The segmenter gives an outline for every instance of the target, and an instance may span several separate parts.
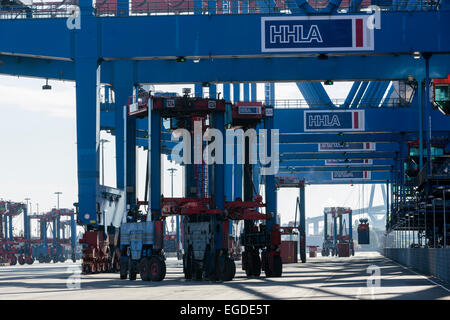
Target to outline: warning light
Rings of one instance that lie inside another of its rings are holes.
[[[210,83],[204,82],[206,83],[202,83],[202,87],[210,88],[208,87],[210,87]]]
[[[344,136],[344,133],[343,132],[339,132],[338,135],[339,136]]]
[[[331,80],[326,80],[325,82],[324,80],[324,85],[333,85],[333,81]]]
[[[177,57],[176,60],[176,62],[186,62],[186,58],[184,57]]]

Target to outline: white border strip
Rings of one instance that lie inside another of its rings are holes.
[[[374,51],[374,29],[367,29],[367,20],[370,15],[345,15],[343,16],[299,16],[277,17],[261,17],[261,52],[320,52],[343,51],[349,52],[358,51]],[[352,19],[352,47],[338,47],[316,48],[265,48],[266,41],[265,34],[265,29],[266,21],[294,20],[299,21],[329,20],[342,20],[343,19],[347,20]],[[356,47],[356,31],[355,20],[357,19],[363,19],[363,36],[364,40],[363,47]]]
[[[306,110],[303,112],[304,122],[304,132],[354,132],[365,131],[365,117],[364,110]],[[358,115],[358,123],[359,127],[358,129],[350,128],[344,128],[322,129],[307,129],[306,121],[307,117],[306,118],[307,113],[325,113],[323,112],[334,113],[347,113],[351,112],[352,118],[352,128],[354,123],[354,114],[357,113]]]

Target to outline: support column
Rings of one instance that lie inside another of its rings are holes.
[[[229,201],[235,201],[234,186],[235,177],[234,172],[234,164],[225,164],[225,188],[226,200]],[[223,84],[223,99],[227,101],[231,101],[230,96],[230,84],[225,83],[227,84]],[[230,221],[229,230],[229,234],[232,235],[233,233],[233,221]],[[226,161],[226,152],[224,152],[224,161]],[[234,143],[232,147],[234,148]],[[223,142],[226,144],[226,141]]]
[[[202,98],[203,96],[203,88],[201,84],[195,84],[194,87],[194,93],[195,97],[199,97]]]
[[[306,228],[305,221],[305,188],[304,184],[302,184],[299,189],[299,197],[300,201],[299,205],[300,221],[300,258],[303,264],[306,262],[306,237],[305,226]]]
[[[222,163],[215,163],[213,167],[214,167],[214,198],[216,209],[224,210],[225,206],[225,190],[224,186],[225,174],[225,165]],[[226,237],[226,242],[223,241],[224,237],[224,221],[216,221],[219,232],[216,233],[215,244],[216,249],[228,248],[228,238]],[[222,133],[222,137],[225,137],[224,118],[224,113],[214,113],[214,128],[218,130]],[[225,155],[226,153],[226,146],[223,142],[222,147],[222,154]],[[226,231],[229,232],[229,229]]]
[[[243,192],[242,188],[243,182],[243,175],[245,175],[245,172],[243,172],[243,165],[238,163],[237,155],[237,151],[238,145],[236,145],[235,154],[235,158],[233,166],[234,172],[233,171],[234,183],[234,200],[237,197],[243,198]],[[233,101],[237,103],[240,99],[240,84],[238,83],[233,83]],[[244,153],[242,156],[245,157]]]
[[[129,99],[133,94],[134,79],[133,78],[133,63],[129,61],[114,61],[114,72],[113,85],[115,97],[115,129],[114,133],[115,137],[116,159],[116,174],[117,188],[123,190],[127,187],[127,204],[134,203],[133,199],[136,198],[136,153],[135,149],[136,131],[136,119],[127,117]]]
[[[71,240],[72,258],[73,262],[75,262],[76,258],[75,256],[77,244],[76,224],[75,216],[76,215],[71,215],[71,219],[70,223],[71,229],[70,234]]]
[[[9,226],[8,224],[9,232],[9,240],[12,241],[13,241],[13,216],[10,215],[9,218]]]
[[[337,216],[334,216],[333,219],[333,237],[334,245],[336,248],[337,244],[337,237],[338,233],[337,226]]]
[[[233,83],[233,101],[236,102],[240,101],[240,83]]]
[[[267,213],[272,213],[273,217],[267,221],[267,229],[270,234],[272,230],[273,225],[277,223],[277,191],[276,189],[274,175],[266,175],[265,178],[266,181],[265,186],[265,193],[266,209]],[[273,129],[274,123],[273,117],[267,117],[265,120],[265,130],[266,128],[268,133],[267,136],[267,144],[268,154],[272,154],[271,146],[272,144],[270,131]]]
[[[212,99],[217,99],[217,85],[215,84],[211,84],[209,88],[209,97]]]
[[[418,91],[419,111],[419,173],[423,168],[423,139],[424,121],[424,117],[423,119],[424,113],[423,99],[422,92],[422,85],[423,79],[417,79],[418,84],[417,93]]]
[[[250,101],[250,84],[248,83],[244,83],[243,86],[244,97],[243,100],[247,102]]]
[[[28,206],[24,206],[23,211],[23,216],[24,232],[24,236],[25,240],[30,240],[30,220],[28,217]],[[30,243],[25,242],[25,256],[27,256],[32,253],[30,253]]]
[[[352,240],[353,238],[353,227],[352,212],[349,213],[349,217],[348,226],[349,224],[348,230],[349,236]]]
[[[425,58],[426,67],[425,82],[425,95],[423,99],[424,103],[424,118],[426,122],[427,133],[426,136],[427,160],[428,174],[432,174],[432,164],[431,147],[432,125],[431,113],[430,96],[429,88],[430,86],[429,66],[429,62],[431,54],[427,53],[423,53],[423,57]]]
[[[230,93],[231,89],[230,84],[226,83],[224,84],[223,85],[223,96],[224,100],[229,101],[231,101],[231,95]]]
[[[126,156],[125,160],[126,186],[126,197],[127,203],[131,206],[136,206],[137,188],[137,184],[136,169],[138,166],[136,154],[137,153],[136,146],[136,118],[128,117],[125,112],[126,122]]]
[[[52,234],[52,238],[53,237],[52,241],[53,251],[56,248],[57,244],[57,218],[55,217],[53,217],[52,226],[53,230],[52,231],[53,236]]]
[[[151,146],[150,151],[151,149],[150,156],[151,158],[149,174],[151,175],[150,178],[151,188],[149,188],[150,192],[149,199],[151,199],[151,212],[155,215],[160,216],[161,185],[161,118],[160,113],[155,111],[151,111],[151,124],[148,129],[151,130],[150,144]]]
[[[255,83],[251,83],[250,86],[251,90],[250,88],[251,94],[251,100],[252,102],[256,102],[257,100],[257,84]]]
[[[94,226],[98,225],[97,214],[96,197],[97,187],[99,183],[99,146],[100,116],[99,99],[98,95],[100,82],[100,66],[97,62],[97,59],[80,58],[75,61],[76,95],[77,150],[77,165],[79,208],[78,218],[83,225]]]
[[[386,220],[387,222],[390,221],[390,199],[389,194],[390,196],[389,179],[386,184]]]

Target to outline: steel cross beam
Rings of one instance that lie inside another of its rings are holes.
[[[327,172],[323,171],[311,172],[304,171],[300,172],[294,172],[280,168],[279,173],[275,176],[278,178],[282,177],[286,177],[295,178],[301,181],[304,180],[308,184],[349,184],[356,183],[354,184],[365,183],[385,183],[389,180],[391,176],[391,172],[387,171],[378,171],[368,172],[371,174],[366,176],[365,178],[363,172],[353,172],[348,173],[344,171],[338,172],[343,176],[339,178],[340,177],[333,176],[333,172]]]
[[[73,61],[82,57],[77,53],[84,51],[102,61],[101,82],[111,83],[115,59],[135,60],[136,83],[226,82],[247,81],[326,80],[403,79],[410,75],[417,76],[425,73],[423,59],[414,60],[411,52],[432,52],[434,56],[430,60],[430,76],[434,78],[443,77],[448,70],[449,60],[445,55],[450,51],[450,40],[444,31],[450,28],[450,11],[414,12],[390,12],[381,14],[382,28],[374,31],[374,50],[357,51],[347,50],[352,56],[344,56],[340,51],[311,49],[307,51],[273,52],[262,52],[261,22],[268,17],[260,14],[246,15],[218,15],[170,16],[103,18],[92,16],[92,9],[82,2],[81,30],[68,30],[65,19],[42,19],[0,20],[0,49],[2,65],[0,73],[75,80]],[[320,53],[334,54],[327,60],[318,60],[311,56]],[[175,61],[177,56],[187,57],[189,62],[181,64]],[[281,15],[282,18],[302,19],[302,15]],[[343,14],[324,16],[345,18],[350,16]],[[21,61],[12,60],[7,56],[21,56]],[[95,35],[81,40],[80,34]],[[367,18],[367,14],[360,14],[355,17]],[[201,62],[195,63],[189,59],[194,57]],[[27,71],[26,65],[33,67]],[[297,71],[302,68],[301,76]],[[421,25],[428,25],[425,30]],[[243,31],[241,25],[247,26]]]
[[[178,63],[174,60],[131,60],[135,73],[135,83],[145,84],[198,83],[208,82],[213,83],[250,82],[313,81],[331,79],[336,81],[391,80],[405,79],[409,76],[423,79],[425,72],[425,66],[424,59],[414,59],[409,55],[336,56],[325,60],[319,60],[315,57],[280,57],[275,55],[270,58],[243,58],[203,59],[196,63],[190,60],[184,63]],[[6,55],[0,51],[0,74],[61,80],[75,80],[74,61],[23,55]],[[434,54],[430,59],[430,78],[445,78],[450,71],[450,54]],[[117,61],[102,61],[101,82],[112,85],[116,62]],[[303,73],[298,73],[299,68]]]
[[[379,165],[357,166],[312,166],[314,167],[308,166],[288,166],[280,165],[280,169],[284,169],[288,170],[293,173],[298,172],[313,172],[318,171],[329,172],[346,171],[344,172],[359,171],[391,171],[394,167],[391,165]]]
[[[306,160],[318,160],[337,159],[341,160],[352,159],[392,159],[396,157],[397,153],[393,152],[371,151],[366,152],[314,152],[294,153],[290,154],[286,153],[281,153],[279,158],[283,161]]]
[[[187,58],[214,59],[238,57],[270,57],[276,55],[295,56],[321,52],[338,54],[341,50],[318,50],[317,46],[306,50],[292,50],[288,52],[279,49],[273,53],[262,51],[262,30],[264,19],[273,17],[260,14],[244,15],[181,15],[138,17],[123,17],[117,18],[89,16],[93,9],[84,7],[81,17],[81,30],[68,30],[65,19],[42,19],[0,20],[0,52],[11,54],[69,60],[75,58],[73,49],[79,46],[98,49],[99,58],[104,60],[123,59],[174,59],[179,55]],[[381,12],[381,29],[374,29],[374,50],[345,50],[363,54],[410,54],[414,51],[425,52],[450,52],[450,40],[445,31],[450,29],[450,11],[432,11],[428,12]],[[98,41],[72,42],[72,33],[94,33],[98,35]],[[326,15],[327,19],[351,17],[368,18],[367,13],[352,14]],[[295,20],[305,16],[299,15],[279,15],[280,18]],[[341,28],[334,32],[342,32]],[[142,41],[149,38],[152,41]],[[325,34],[329,37],[334,34]]]

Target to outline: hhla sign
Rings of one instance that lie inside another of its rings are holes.
[[[245,131],[241,129],[229,129],[225,131],[225,138],[220,130],[213,128],[208,128],[203,132],[202,121],[194,121],[194,129],[193,136],[189,130],[181,128],[177,129],[172,132],[171,140],[177,143],[172,150],[171,155],[173,161],[182,164],[200,164],[204,163],[208,165],[217,164],[224,164],[224,159],[226,164],[245,164],[245,141],[248,139],[249,164],[261,164],[260,175],[273,175],[279,172],[279,129],[274,129],[270,130],[270,142],[268,129],[259,129],[258,132],[254,129],[249,129]],[[223,153],[224,141],[226,148],[226,155],[225,160]]]

